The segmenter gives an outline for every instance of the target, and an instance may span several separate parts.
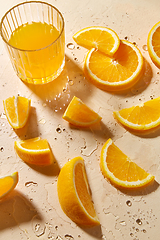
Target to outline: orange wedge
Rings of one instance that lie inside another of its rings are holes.
[[[123,153],[113,142],[111,139],[107,139],[109,140],[103,145],[101,153],[100,161],[100,165],[103,175],[107,178],[114,184],[120,187],[129,188],[127,189],[139,188],[147,185],[154,180],[154,176],[148,173],[137,165],[137,164],[130,160],[130,158]]]
[[[99,49],[99,51],[103,52],[111,56],[116,52],[120,44],[120,42],[119,38],[116,33],[112,30],[108,28],[104,27],[96,26],[91,26],[93,27],[88,27],[81,30],[74,34],[73,38],[77,44],[78,44],[88,49],[94,48]]]
[[[155,24],[150,31],[148,35],[147,44],[149,54],[151,58],[151,59],[155,65],[159,68],[160,68],[160,43],[159,45],[160,39],[160,22],[159,22]]]
[[[40,139],[40,137],[35,138],[26,140],[15,141],[14,147],[19,157],[25,162],[30,164],[39,165],[48,165],[52,164],[53,160],[53,155],[47,140],[45,139]]]
[[[28,119],[29,115],[31,100],[27,98],[20,96],[12,96],[14,97],[10,97],[3,101],[4,108],[7,119],[10,124],[14,129],[18,129],[24,127]]]
[[[16,186],[18,182],[18,172],[15,172],[11,175],[10,175],[3,177],[0,178],[0,199],[1,199],[10,193]]]
[[[82,101],[82,100],[74,96],[71,101],[63,115],[63,119],[64,119],[70,123],[76,126],[83,127],[88,127],[99,122],[102,118],[95,112],[91,109],[85,104]]]
[[[95,211],[91,196],[85,168],[84,164],[84,160],[80,157],[76,157],[71,160],[65,164],[62,168],[58,177],[57,187],[59,200],[62,209],[67,216],[73,221],[79,225],[90,227],[100,224]]]
[[[112,91],[118,91],[127,89],[133,86],[141,77],[143,73],[144,66],[144,62],[143,57],[141,53],[137,47],[133,44],[123,39],[120,44],[120,45],[113,57],[111,57],[93,48],[89,51],[86,57],[84,65],[84,72],[87,78],[96,86],[103,90]]]
[[[128,108],[123,109],[119,111],[116,111],[113,113],[115,118],[123,125],[132,130],[144,131],[152,129],[160,125],[160,107],[159,109],[160,103],[160,97],[158,97],[158,98],[150,100],[142,104]]]

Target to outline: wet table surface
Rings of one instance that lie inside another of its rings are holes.
[[[160,130],[147,135],[135,135],[126,130],[114,120],[112,111],[138,104],[159,96],[160,90],[160,79],[159,70],[151,61],[146,47],[147,37],[152,26],[160,20],[159,15],[160,1],[136,0],[132,1],[126,0],[87,0],[75,1],[51,0],[48,2],[54,5],[62,12],[65,19],[66,37],[66,66],[61,76],[51,84],[41,87],[29,86],[18,79],[13,69],[1,38],[0,42],[0,176],[9,175],[15,171],[19,171],[19,181],[14,191],[4,199],[0,201],[0,239],[12,239],[21,240],[52,239],[65,240],[74,239],[137,240],[159,240],[160,230],[159,226],[160,218],[160,206],[159,202],[160,194],[159,184],[160,180],[160,146]],[[90,84],[83,74],[83,64],[87,50],[77,45],[72,38],[73,34],[82,28],[93,25],[105,26],[114,30],[121,39],[126,39],[135,43],[142,53],[145,60],[145,70],[143,78],[132,88],[122,94],[115,94],[103,91]],[[79,155],[84,158],[88,178],[96,211],[101,223],[99,227],[88,229],[81,228],[71,221],[63,212],[59,204],[57,193],[57,177],[62,166],[69,160]],[[155,182],[151,186],[138,191],[122,191],[116,188],[102,176],[99,166],[101,148],[108,138],[112,138],[116,145],[128,156],[147,171],[155,175]],[[37,137],[46,138],[51,145],[56,161],[53,166],[41,168],[25,164],[16,154],[13,147],[15,140]],[[79,98],[102,116],[102,121],[99,127],[95,128],[83,129],[72,127],[61,117],[71,99],[75,94]],[[11,128],[5,116],[2,100],[17,94],[31,98],[32,108],[28,124],[21,130],[15,131]],[[0,18],[10,8],[20,2],[16,0],[6,0],[0,3]]]

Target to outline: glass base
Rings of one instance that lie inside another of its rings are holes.
[[[55,73],[47,77],[41,78],[36,78],[24,77],[20,72],[16,71],[17,72],[17,76],[23,81],[30,84],[45,84],[50,82],[57,78],[62,72],[64,68],[65,64],[65,57],[64,59],[61,66],[60,67]]]

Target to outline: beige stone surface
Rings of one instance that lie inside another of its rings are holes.
[[[10,174],[15,171],[19,171],[19,182],[15,190],[7,197],[0,201],[0,239],[31,240],[45,240],[49,239],[68,240],[74,239],[87,240],[99,239],[108,240],[159,240],[160,230],[159,226],[160,218],[160,206],[159,202],[160,194],[159,184],[160,180],[160,131],[145,135],[135,135],[127,131],[114,120],[112,113],[115,110],[141,103],[160,96],[160,80],[159,69],[154,66],[146,49],[147,36],[152,26],[160,20],[159,10],[160,6],[160,1],[156,0],[120,0],[80,0],[51,0],[47,2],[54,5],[62,12],[65,19],[66,37],[66,66],[61,76],[51,84],[42,87],[28,86],[18,79],[12,67],[1,38],[0,41],[0,177]],[[127,39],[135,43],[141,51],[145,59],[145,72],[143,78],[131,89],[122,94],[114,94],[103,91],[90,84],[83,74],[83,65],[84,57],[87,52],[84,48],[77,46],[72,38],[73,34],[84,27],[93,25],[106,26],[116,31],[120,39]],[[60,168],[69,160],[79,155],[84,158],[88,177],[96,210],[101,223],[99,227],[88,229],[81,228],[71,221],[62,211],[57,196],[57,179]],[[113,186],[103,177],[99,167],[99,163],[101,148],[109,137],[113,139],[117,146],[133,160],[147,171],[155,175],[156,181],[150,186],[140,191],[121,191]],[[38,167],[25,164],[16,154],[14,150],[14,140],[25,139],[38,136],[48,139],[56,159],[56,163],[49,167]],[[72,127],[61,118],[71,98],[75,95],[80,98],[89,106],[102,116],[102,122],[98,128],[83,129]],[[17,94],[31,98],[32,106],[29,122],[24,129],[15,131],[11,128],[5,116],[3,107],[2,100]],[[17,0],[0,0],[0,18],[9,8],[20,2]],[[73,42],[73,49],[67,45]]]

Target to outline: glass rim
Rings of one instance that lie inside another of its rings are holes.
[[[62,14],[56,7],[51,4],[41,1],[29,1],[25,2],[22,2],[14,6],[7,11],[3,16],[0,23],[0,34],[4,42],[11,47],[17,50],[25,52],[31,52],[43,50],[47,48],[53,44],[57,42],[57,41],[61,36],[64,30],[64,19]],[[50,44],[42,48],[35,49],[29,50],[19,48],[15,47],[8,42],[5,38],[2,32],[2,25],[4,20],[8,13],[12,11],[14,9],[21,5],[27,4],[29,3],[39,3],[47,5],[53,8],[58,12],[61,17],[62,21],[62,28],[60,32],[58,37]]]

